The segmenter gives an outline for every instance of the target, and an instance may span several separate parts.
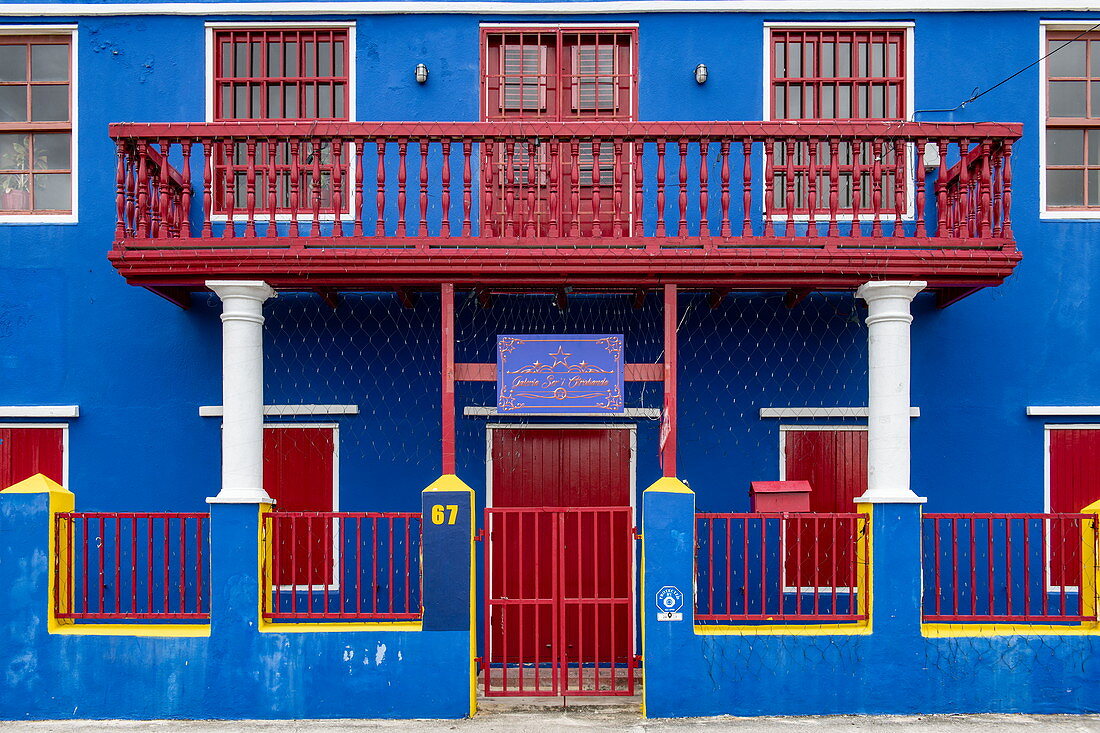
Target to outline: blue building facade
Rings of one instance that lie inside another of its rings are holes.
[[[14,684],[0,717],[459,717],[474,713],[472,694],[641,694],[648,715],[888,712],[1076,711],[1095,710],[1096,532],[1089,506],[1100,499],[1100,381],[1092,281],[1100,185],[1091,85],[1100,83],[1100,17],[1083,11],[924,5],[883,13],[861,5],[579,2],[2,4],[0,11],[0,287],[0,477],[18,489],[1,497],[9,603],[1,652]],[[579,335],[623,335],[623,405],[569,413],[510,413],[497,404],[498,337]],[[759,514],[750,481],[808,481],[781,501],[782,514]],[[133,512],[207,517],[187,531]],[[684,596],[676,611],[653,604],[666,585]],[[954,695],[960,668],[975,669],[979,682]]]

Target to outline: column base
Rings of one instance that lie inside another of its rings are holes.
[[[224,489],[220,491],[218,495],[206,499],[207,504],[269,504],[274,505],[275,501],[262,489],[240,488],[234,489]]]

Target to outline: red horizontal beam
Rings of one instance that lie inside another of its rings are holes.
[[[479,381],[492,382],[496,380],[496,363],[455,363],[455,381]],[[627,363],[625,367],[624,380],[630,382],[658,382],[663,380],[662,364],[634,363]]]

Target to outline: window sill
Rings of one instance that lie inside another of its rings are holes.
[[[79,222],[76,214],[0,214],[0,224],[75,224]]]
[[[1100,209],[1090,210],[1061,210],[1054,209],[1050,210],[1041,210],[1039,219],[1044,220],[1071,221],[1089,221],[1100,220]]]

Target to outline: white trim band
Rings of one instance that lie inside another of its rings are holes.
[[[1026,406],[1026,414],[1029,416],[1091,416],[1100,417],[1100,406]]]
[[[0,418],[79,418],[79,405],[60,405],[58,406],[0,406]]]
[[[775,418],[783,419],[788,418],[868,418],[868,407],[768,407],[759,409],[760,419]],[[920,407],[910,407],[910,417],[915,418],[920,417]]]
[[[519,414],[500,412],[495,407],[465,406],[462,414],[467,417],[512,417],[529,419],[549,417],[584,418],[596,417],[601,418],[636,418],[659,419],[661,415],[661,408],[625,408],[621,413],[555,413]],[[513,424],[506,427],[515,427]]]
[[[263,405],[263,416],[311,416],[334,415],[359,415],[359,406],[353,404],[349,405],[329,404],[304,404],[300,405]],[[200,406],[198,411],[200,417],[223,417],[224,413],[223,405],[210,405],[208,406]]]
[[[779,2],[768,0],[583,0],[560,2],[485,2],[465,0],[432,0],[421,2],[414,0],[380,1],[335,0],[327,2],[197,2],[4,4],[2,8],[3,15],[12,17],[159,15],[256,15],[268,17],[273,15],[384,14],[513,14],[517,15],[684,12],[883,12],[882,0],[786,0]],[[922,0],[890,8],[891,12],[1028,11],[1046,12],[1061,11],[1093,12],[1100,9],[1100,3],[1080,3],[1069,0],[990,0],[986,2],[955,2],[951,0]]]

